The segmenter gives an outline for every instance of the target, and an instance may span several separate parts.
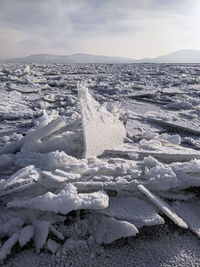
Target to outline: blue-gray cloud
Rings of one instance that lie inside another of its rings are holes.
[[[1,51],[0,57],[7,57],[14,54],[19,55],[45,51],[59,53],[57,52],[65,53],[87,51],[91,50],[89,46],[90,42],[96,47],[101,40],[104,44],[108,40],[110,47],[113,39],[113,46],[121,42],[126,40],[130,37],[130,41],[141,42],[139,38],[144,33],[151,21],[157,20],[158,25],[164,20],[169,21],[174,20],[174,24],[179,23],[173,18],[187,16],[195,10],[198,0],[125,0],[33,0],[0,0],[0,47]],[[99,53],[105,53],[105,44]],[[117,37],[120,42],[117,43]],[[122,50],[121,55],[124,55]]]

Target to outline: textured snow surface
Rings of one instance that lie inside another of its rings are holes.
[[[200,185],[200,137],[199,65],[136,65],[132,64],[118,65],[89,64],[85,65],[46,65],[0,64],[0,71],[0,238],[0,257],[2,264],[12,266],[26,266],[27,257],[33,258],[32,266],[63,266],[67,265],[78,266],[135,266],[182,266],[190,260],[198,262],[194,254],[190,255],[188,243],[192,244],[193,252],[198,246],[195,237],[190,235],[190,229],[199,237],[199,196],[198,189]],[[173,237],[178,240],[178,247],[172,242]],[[155,240],[160,230],[160,241]],[[24,261],[19,260],[19,255],[23,255]],[[39,254],[35,259],[35,251]],[[14,265],[12,259],[17,259]]]

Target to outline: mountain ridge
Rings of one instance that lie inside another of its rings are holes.
[[[75,53],[77,54],[67,55],[63,55],[43,54],[33,54],[26,57],[20,58],[7,59],[3,61],[9,62],[24,63],[130,63],[135,62],[135,60],[121,57],[112,57],[100,55],[96,55],[83,53]]]
[[[41,54],[33,54],[26,57],[22,57],[3,60],[3,62],[24,63],[81,63],[200,63],[200,50],[183,49],[164,55],[153,58],[143,58],[138,60],[129,58],[121,57],[113,57],[101,55],[96,55],[85,53],[77,53],[69,55],[61,55],[45,54],[39,53]]]

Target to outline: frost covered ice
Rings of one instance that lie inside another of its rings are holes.
[[[126,132],[124,126],[121,121],[118,120],[118,118],[108,111],[91,97],[86,86],[81,83],[78,86],[79,99],[80,103],[82,118],[82,123],[84,139],[84,155],[86,158],[99,155],[103,153],[106,149],[113,148],[117,145],[119,145],[123,143],[126,136]]]
[[[0,258],[3,263],[9,254],[13,255],[16,247],[34,247],[37,252],[48,250],[59,258],[80,251],[87,253],[93,247],[112,243],[120,238],[133,237],[145,226],[163,225],[165,222],[162,214],[166,215],[175,223],[183,228],[190,228],[199,238],[198,210],[198,195],[194,189],[200,187],[200,153],[198,149],[199,128],[197,127],[199,110],[199,99],[185,93],[185,88],[172,86],[177,80],[169,66],[165,66],[161,76],[152,78],[150,86],[137,77],[140,73],[139,66],[134,66],[135,74],[129,70],[132,66],[104,66],[96,65],[80,66],[56,65],[43,67],[39,65],[25,66],[17,70],[18,66],[10,65],[3,67],[0,78],[3,83],[1,93],[0,163],[1,178],[0,183],[1,212],[0,217]],[[128,109],[125,116],[117,103],[122,95],[127,102],[121,104]],[[143,66],[144,73],[150,78],[155,66]],[[77,81],[85,78],[84,67],[91,79],[86,83],[79,82],[76,87]],[[199,93],[195,86],[190,89],[194,96]],[[106,75],[95,78],[98,71]],[[107,76],[107,67],[113,74]],[[188,68],[187,72],[195,73],[195,70]],[[111,102],[105,103],[109,96]],[[190,101],[190,105],[185,105],[186,101]],[[80,68],[81,76],[76,68]],[[166,81],[169,83],[165,91]],[[186,98],[181,100],[175,97]],[[42,88],[49,89],[44,92]],[[125,83],[128,78],[129,84]],[[155,86],[159,89],[153,90]]]

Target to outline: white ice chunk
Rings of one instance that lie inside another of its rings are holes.
[[[141,139],[139,143],[141,147],[141,148],[146,149],[159,149],[162,145],[162,143],[161,142],[157,140],[153,140],[153,139],[148,141],[144,139],[142,139],[142,141]]]
[[[79,99],[80,103],[82,118],[82,123],[85,147],[84,152],[84,157],[88,158],[92,156],[96,156],[101,154],[107,149],[111,149],[115,146],[123,143],[126,136],[126,132],[124,127],[122,123],[111,113],[107,111],[105,107],[101,106],[98,102],[95,101],[89,93],[85,85],[79,83],[78,86]]]
[[[16,165],[21,167],[29,165],[34,165],[40,168],[41,169],[53,170],[58,168],[65,169],[69,169],[69,165],[78,165],[78,160],[75,158],[68,155],[63,151],[52,151],[54,152],[44,153],[33,152],[25,153],[19,153],[15,159],[15,163]]]
[[[92,224],[91,228],[89,230],[90,233],[95,239],[98,244],[102,244],[102,243],[106,244],[111,243],[114,241],[123,237],[135,236],[138,232],[137,228],[132,224],[128,222],[124,221],[119,221],[111,217],[99,216],[91,216]]]
[[[109,201],[109,207],[105,209],[102,210],[101,213],[111,217],[115,217],[116,219],[121,220],[127,221],[133,223],[136,227],[149,226],[163,224],[164,222],[163,218],[159,215],[156,212],[146,201],[138,199],[139,198],[133,197],[112,197]]]
[[[40,176],[40,174],[36,168],[35,169],[34,165],[31,165],[21,169],[14,174],[3,183],[0,186],[0,191],[3,190],[8,189],[6,188],[10,189],[14,187],[22,185],[27,183],[31,184],[30,183],[38,180]]]
[[[50,223],[47,221],[35,221],[34,226],[34,241],[37,253],[38,252],[40,252],[40,249],[43,248],[44,245],[46,241],[49,231],[49,227]]]
[[[16,207],[20,208],[21,207],[34,209],[38,209],[44,211],[52,211],[58,213],[66,214],[73,210],[84,209],[102,209],[108,207],[108,197],[106,193],[102,191],[91,193],[86,193],[78,194],[76,189],[73,185],[69,184],[61,191],[57,195],[51,192],[47,192],[46,194],[35,197],[29,200],[13,200],[6,205],[9,207]]]
[[[183,171],[189,175],[199,177],[200,175],[200,160],[198,159],[193,159],[189,162],[180,163],[174,162],[176,163],[171,163],[172,168],[176,171],[181,171],[179,170]]]
[[[162,190],[165,191],[177,186],[178,184],[179,186],[179,182],[176,176],[176,175],[171,168],[167,165],[159,162],[151,156],[144,158],[144,166],[145,168],[143,176],[146,179],[148,179],[149,188],[153,190],[157,190],[158,191]]]
[[[66,124],[62,118],[60,117],[56,118],[58,119],[53,120],[43,127],[36,130],[32,129],[34,130],[29,131],[25,137],[24,136],[24,141],[23,145],[21,149],[21,152],[27,153],[28,152],[33,152],[33,151],[37,152],[41,152],[45,150],[45,141],[41,139],[43,139],[51,135],[62,128],[66,126]]]
[[[64,240],[64,237],[62,233],[57,230],[54,226],[50,225],[49,227],[49,231],[55,236],[59,239],[62,240]]]
[[[23,227],[20,232],[19,235],[19,243],[21,247],[22,247],[28,243],[32,238],[34,234],[34,227],[32,225],[28,225],[28,226]]]
[[[25,66],[23,74],[29,74],[30,72],[30,66],[28,65],[26,65],[26,68]]]
[[[159,139],[163,145],[167,145],[167,143],[170,143],[176,145],[180,145],[181,141],[181,139],[180,135],[176,134],[174,135],[170,135],[166,133],[160,135],[158,135],[160,136],[156,138]]]
[[[8,86],[10,90],[15,90],[21,93],[26,93],[24,94],[31,93],[37,93],[41,91],[43,89],[50,89],[50,86],[48,84],[44,85],[40,85],[35,83],[36,84],[24,84],[26,85],[11,84]]]
[[[18,218],[13,218],[11,219],[7,222],[1,225],[0,226],[0,237],[9,236],[14,233],[17,232],[24,223],[24,221],[22,219]]]
[[[137,143],[124,143],[126,144],[119,145],[112,149],[108,149],[107,148],[106,153],[111,154],[123,155],[127,155],[132,152],[133,152],[137,153],[139,157],[149,156],[150,155],[157,159],[164,160],[165,162],[182,161],[187,161],[196,158],[200,158],[200,152],[196,150],[176,145],[171,144],[167,146],[157,146],[152,147],[144,148],[140,146],[139,147]],[[147,144],[150,145],[150,143]]]
[[[188,162],[181,163],[175,162],[177,163],[171,163],[170,165],[173,170],[176,174],[180,182],[179,188],[184,189],[190,187],[196,186],[200,186],[200,161],[199,159],[195,159]]]
[[[166,202],[162,200],[142,185],[138,185],[137,187],[139,191],[146,195],[147,198],[154,204],[166,215],[176,224],[182,228],[188,229],[188,226],[183,219],[178,216]]]
[[[68,173],[66,172],[65,176],[56,175],[51,172],[47,171],[43,171],[42,173],[43,177],[38,181],[46,187],[58,187],[64,183],[68,183],[73,181],[73,182],[80,178],[80,174],[76,173]]]
[[[47,243],[47,247],[48,249],[51,253],[55,254],[61,246],[60,244],[51,239],[48,239]]]
[[[0,262],[1,262],[6,259],[6,258],[11,252],[11,250],[16,243],[17,243],[18,239],[18,233],[16,233],[12,235],[3,245],[0,251]]]
[[[0,155],[0,170],[4,170],[4,168],[8,168],[12,166],[14,162],[13,157],[11,155],[3,154],[4,155]]]

